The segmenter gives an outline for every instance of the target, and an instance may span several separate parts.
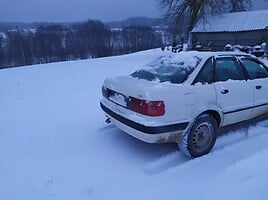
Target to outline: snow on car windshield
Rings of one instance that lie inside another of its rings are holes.
[[[167,82],[175,83],[179,84],[184,82],[197,66],[200,62],[202,58],[195,54],[188,52],[181,52],[181,53],[165,56],[160,57],[131,74],[131,76],[136,78],[143,79],[151,81]]]

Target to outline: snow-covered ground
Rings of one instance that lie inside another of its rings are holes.
[[[129,55],[91,60],[56,63],[20,68],[0,70],[0,200],[109,200],[113,199],[122,200],[174,199],[193,200],[199,199],[214,200],[240,199],[247,200],[266,200],[268,196],[268,121],[253,124],[247,129],[243,128],[234,131],[230,131],[219,137],[213,152],[203,157],[191,160],[186,159],[178,150],[176,144],[146,144],[122,132],[112,125],[106,125],[104,121],[104,115],[98,105],[101,98],[101,86],[105,77],[110,76],[127,74],[142,66],[161,54],[158,49]]]

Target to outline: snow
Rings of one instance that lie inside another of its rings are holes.
[[[110,100],[122,106],[127,107],[127,102],[125,101],[125,97],[123,95],[119,94],[115,94],[111,96],[110,95],[109,100]]]
[[[143,79],[152,81],[157,82],[163,82],[180,84],[183,83],[188,76],[198,65],[203,59],[213,55],[207,52],[188,51],[188,52],[183,51],[175,54],[171,52],[166,52],[165,55],[161,56],[149,63],[144,66],[131,75],[138,79]],[[173,76],[176,75],[176,79],[172,81],[170,77]],[[149,71],[149,76],[148,74]]]
[[[114,126],[104,124],[105,117],[99,106],[102,82],[108,76],[126,75],[134,71],[162,54],[161,50],[151,50],[143,52],[122,56],[32,66],[0,70],[0,77],[0,164],[0,199],[7,200],[25,199],[42,200],[56,199],[65,200],[79,200],[90,199],[94,200],[115,199],[120,200],[157,199],[182,199],[186,200],[199,199],[216,200],[237,199],[250,200],[254,199],[266,200],[268,195],[268,120],[257,124],[252,124],[248,129],[244,128],[229,131],[220,136],[213,151],[208,155],[192,160],[185,158],[178,150],[176,144],[150,144],[144,143],[124,133]]]
[[[200,21],[194,28],[192,32],[225,32],[223,31],[232,32],[240,31],[259,30],[266,29],[268,25],[268,10],[258,10],[258,11],[236,12],[234,13],[224,14],[220,16],[214,16],[210,17],[207,21]]]
[[[0,33],[0,37],[4,39],[8,38],[7,37],[5,33],[1,32]]]
[[[197,52],[179,52],[181,53],[176,53],[178,54],[171,53],[167,56],[162,56],[156,59],[152,62],[146,65],[145,64],[145,69],[150,69],[153,71],[160,68],[160,72],[161,71],[161,67],[170,67],[168,66],[175,68],[195,68],[199,62],[198,61],[200,54]]]
[[[268,58],[264,59],[262,60],[268,67]]]

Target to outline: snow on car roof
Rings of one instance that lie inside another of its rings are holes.
[[[202,60],[212,56],[248,56],[248,54],[241,52],[208,52],[188,51],[181,51],[183,52],[175,53],[170,53],[166,55],[158,57],[158,58],[143,67],[142,69],[146,69],[155,68],[162,66],[170,66],[187,68],[190,67],[196,67],[197,64]]]
[[[231,52],[209,52],[187,51],[188,52],[182,51],[184,52],[174,53],[169,52],[159,57],[143,67],[139,69],[130,75],[135,78],[142,79],[150,81],[165,82],[180,84],[186,81],[188,78],[197,67],[201,63],[206,61],[208,57],[214,56],[218,57],[219,56],[227,56],[234,55],[236,52],[229,53]],[[243,54],[243,56],[245,55],[247,54]]]
[[[200,54],[197,52],[179,52],[181,53],[174,54],[174,53],[167,55],[158,57],[158,58],[146,65],[145,65],[143,69],[156,68],[160,67],[161,66],[167,66],[178,67],[182,68],[193,67],[197,65],[198,60],[202,59],[202,54]]]

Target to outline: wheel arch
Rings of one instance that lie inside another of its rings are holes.
[[[208,114],[214,117],[217,122],[217,123],[219,127],[222,121],[222,120],[221,116],[218,111],[214,110],[209,110],[205,111],[199,115],[206,114]]]

